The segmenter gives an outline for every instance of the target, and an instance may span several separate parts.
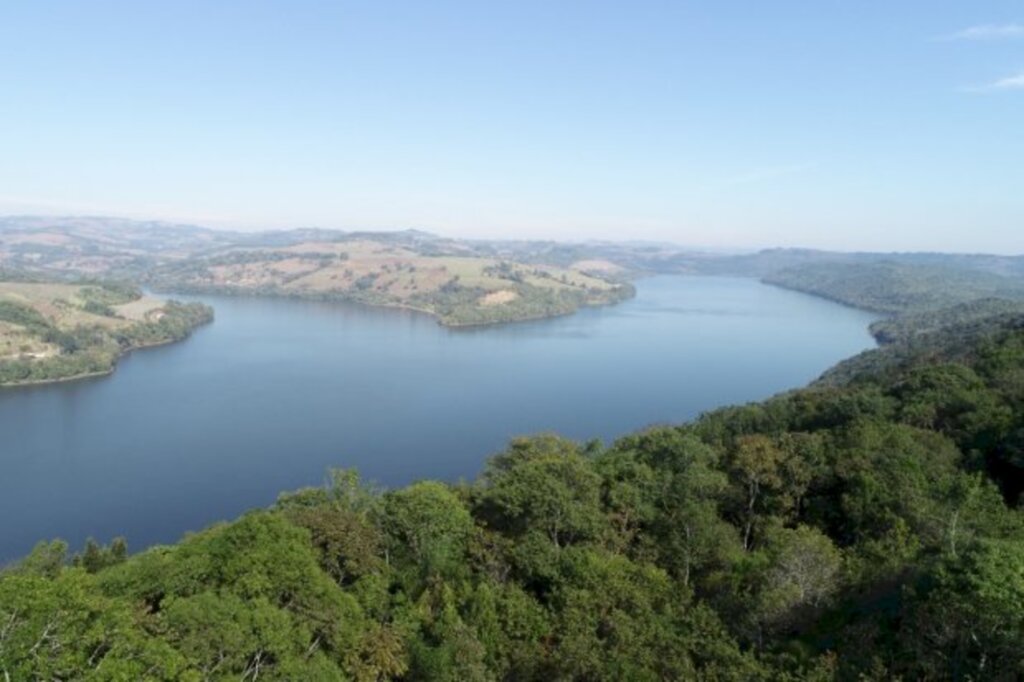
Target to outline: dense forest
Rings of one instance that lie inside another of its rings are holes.
[[[921,344],[933,344],[939,330],[959,329],[997,317],[1024,313],[1024,280],[1016,268],[1016,259],[978,256],[935,256],[929,259],[928,254],[890,254],[891,259],[869,261],[865,255],[847,254],[846,260],[808,260],[762,275],[762,282],[818,296],[850,306],[880,313],[885,316],[870,325],[870,331],[879,344],[896,347],[887,355],[871,357],[869,364],[892,360]],[[829,373],[833,378],[861,365],[857,362],[841,363],[839,370]]]
[[[453,485],[426,480],[397,490],[379,490],[350,471],[334,471],[325,486],[282,495],[275,506],[133,556],[120,538],[106,547],[92,542],[72,557],[61,541],[45,542],[0,576],[0,672],[8,679],[180,680],[255,679],[306,680],[759,680],[1015,680],[1024,676],[1024,521],[1024,318],[1010,315],[941,332],[902,350],[898,362],[865,360],[844,380],[797,390],[762,403],[718,410],[686,425],[660,427],[625,437],[608,447],[545,435],[516,440],[489,462],[477,482]]]
[[[947,265],[916,264],[894,261],[883,260],[868,263],[815,262],[776,271],[763,277],[764,282],[824,297],[854,307],[890,314],[920,314],[986,299],[1003,299],[1011,301],[1024,301],[1024,280],[1019,276],[1007,276],[990,272]]]
[[[990,318],[1012,314],[1024,314],[1024,299],[1019,300],[1000,298],[982,298],[975,300],[956,304],[934,310],[907,313],[878,320],[870,325],[870,331],[880,344],[890,344],[913,341],[915,337],[927,337],[940,330],[957,327],[976,322],[984,322]]]

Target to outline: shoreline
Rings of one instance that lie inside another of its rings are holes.
[[[810,296],[854,310],[879,316],[867,328],[868,333],[874,340],[878,347],[884,347],[890,345],[896,341],[882,339],[873,329],[876,323],[881,321],[898,319],[902,314],[865,307],[855,305],[824,293],[802,288],[794,287],[756,277],[758,281],[765,285],[775,287],[780,289]]]
[[[119,350],[109,369],[83,373],[49,379],[38,379],[23,381],[0,383],[0,391],[27,387],[66,383],[110,376],[115,373],[118,365],[122,359],[136,351],[171,345],[186,340],[198,329],[213,322],[214,318],[212,317],[193,328],[182,338],[173,338],[130,346]]]
[[[265,291],[259,292],[230,287],[152,287],[151,292],[168,296],[217,296],[304,301],[351,304],[374,309],[407,311],[428,316],[440,326],[450,329],[461,329],[482,328],[501,325],[552,319],[574,314],[584,308],[592,308],[616,305],[636,297],[635,287],[629,282],[630,290],[629,295],[605,301],[585,302],[570,310],[479,322],[460,322],[448,320],[441,314],[434,310],[400,302],[370,302],[328,292],[320,293],[310,293]]]
[[[14,389],[33,386],[40,386],[53,384],[68,383],[93,378],[103,377],[112,375],[116,369],[116,363],[108,370],[85,373],[50,379],[41,379],[4,383],[0,383],[0,391],[10,389]],[[119,355],[118,360],[122,357]]]

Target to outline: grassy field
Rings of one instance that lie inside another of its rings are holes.
[[[92,283],[76,284],[44,282],[0,281],[0,385],[54,381],[112,371],[119,355],[133,348],[173,341],[184,337],[197,325],[209,320],[213,314],[207,307],[194,304],[184,305],[144,296],[134,288],[122,285]]]
[[[633,293],[629,285],[569,267],[529,264],[469,255],[426,255],[408,247],[365,239],[328,242],[307,242],[280,248],[233,249],[205,258],[179,263],[158,270],[153,283],[163,289],[184,291],[263,294],[358,301],[378,305],[413,308],[433,314],[445,325],[485,324],[564,314],[583,306],[617,302]]]
[[[103,285],[24,282],[0,282],[0,299],[30,306],[62,328],[86,324],[92,324],[110,328],[126,327],[135,321],[145,320],[160,310],[165,302],[156,298],[128,293],[115,293]],[[115,315],[89,312],[90,302],[108,305]]]
[[[164,291],[286,296],[355,301],[375,305],[411,308],[434,315],[445,325],[478,325],[568,314],[582,306],[613,303],[632,296],[633,287],[624,280],[632,271],[602,257],[600,252],[578,246],[559,247],[549,242],[498,243],[450,239],[415,231],[345,233],[314,228],[262,233],[219,232],[193,226],[81,217],[58,218],[0,217],[0,278],[37,277],[53,280],[84,277],[132,281]],[[130,320],[139,310],[133,305],[120,316]]]

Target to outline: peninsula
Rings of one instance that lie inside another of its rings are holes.
[[[22,281],[0,280],[0,386],[56,382],[112,373],[119,356],[134,349],[168,343],[185,338],[198,326],[212,320],[213,310],[203,304],[165,301],[144,295],[133,286],[99,282],[65,283],[32,280]]]

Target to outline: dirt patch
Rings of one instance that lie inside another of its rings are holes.
[[[581,260],[574,263],[570,266],[571,269],[583,272],[595,272],[605,274],[612,274],[622,272],[623,268],[616,264],[606,260],[592,259],[590,260]]]
[[[161,308],[165,303],[161,300],[145,296],[129,303],[113,307],[114,311],[123,318],[134,321],[144,321],[153,313]]]
[[[499,290],[485,295],[479,299],[479,304],[486,306],[492,306],[510,303],[518,298],[518,293],[511,290]]]

